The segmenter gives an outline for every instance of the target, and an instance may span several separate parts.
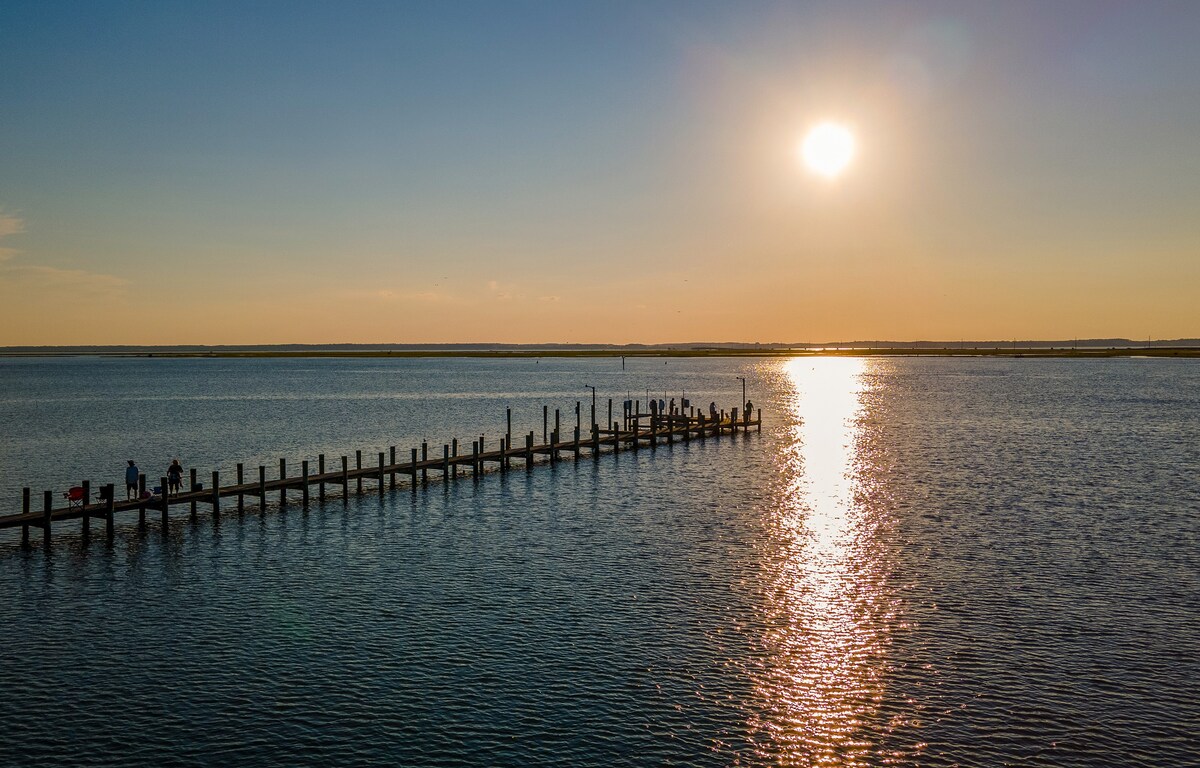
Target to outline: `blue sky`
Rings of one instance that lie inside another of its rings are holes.
[[[1181,2],[932,3],[8,3],[0,29],[0,344],[485,341],[627,341],[1200,335],[1195,309],[1200,117],[1200,4]],[[853,126],[860,155],[836,183],[815,179],[794,161],[794,146],[808,126],[826,118]],[[726,301],[698,300],[699,293],[725,285],[741,294]],[[37,311],[66,293],[75,298],[52,319]]]

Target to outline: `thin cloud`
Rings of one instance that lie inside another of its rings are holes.
[[[5,213],[0,209],[0,239],[7,237],[11,235],[19,234],[25,231],[25,224],[24,220],[17,216]],[[6,247],[0,247],[0,263],[11,259],[19,253],[17,249]]]
[[[460,303],[460,299],[450,294],[432,290],[422,291],[402,291],[385,289],[351,291],[343,292],[345,297],[355,300],[365,300],[394,303],[449,304]]]
[[[116,276],[72,269],[62,269],[54,267],[31,265],[6,266],[0,273],[0,277],[6,282],[18,282],[36,287],[55,289],[64,289],[102,291],[110,291],[123,288],[129,284],[128,280]]]
[[[21,233],[25,231],[25,224],[24,220],[17,216],[5,213],[0,209],[0,238]]]

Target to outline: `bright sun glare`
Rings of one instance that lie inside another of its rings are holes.
[[[804,138],[800,146],[800,155],[809,169],[827,178],[833,178],[841,174],[853,158],[855,150],[855,142],[853,134],[843,125],[831,122],[826,122],[813,127]]]

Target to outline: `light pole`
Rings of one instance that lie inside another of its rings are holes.
[[[595,429],[596,423],[596,388],[593,386],[584,384],[584,387],[592,390],[591,417],[591,422],[593,429]]]
[[[742,383],[742,397],[739,409],[744,411],[745,407],[746,399],[746,378],[743,376],[739,376],[735,378],[738,378]]]

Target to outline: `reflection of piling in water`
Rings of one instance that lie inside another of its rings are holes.
[[[147,506],[161,511],[161,530],[166,534],[169,507],[180,504],[189,506],[190,516],[195,520],[197,504],[209,504],[215,524],[219,521],[221,497],[236,497],[238,512],[243,513],[246,495],[257,498],[260,510],[266,508],[268,492],[279,491],[279,507],[286,507],[288,490],[300,490],[303,507],[308,508],[310,485],[317,484],[319,501],[325,501],[327,485],[341,486],[343,502],[347,504],[353,481],[355,491],[362,495],[364,480],[373,481],[381,498],[388,483],[396,489],[398,475],[405,475],[413,492],[428,483],[428,471],[440,472],[444,483],[460,478],[459,466],[468,464],[473,480],[485,473],[490,462],[501,472],[509,470],[513,458],[522,461],[530,470],[541,456],[555,464],[567,452],[576,462],[586,450],[596,460],[605,452],[614,454],[646,445],[655,450],[660,440],[672,445],[677,437],[685,442],[761,430],[761,408],[754,414],[723,413],[716,420],[692,409],[690,413],[640,413],[640,400],[636,407],[626,407],[622,423],[610,418],[608,428],[592,423],[588,436],[581,435],[580,404],[576,404],[577,423],[569,439],[563,441],[559,410],[555,410],[554,429],[545,440],[549,408],[543,408],[543,444],[535,444],[533,430],[515,445],[511,433],[511,408],[506,412],[506,432],[497,450],[486,451],[484,435],[472,443],[471,454],[459,455],[457,439],[443,446],[442,457],[429,458],[427,440],[411,450],[410,462],[398,463],[394,445],[387,454],[378,451],[378,466],[363,466],[361,449],[355,452],[355,467],[351,470],[347,456],[342,456],[340,470],[326,472],[324,453],[318,457],[317,474],[310,474],[309,460],[302,461],[300,476],[288,476],[286,459],[279,458],[279,479],[267,480],[265,466],[259,465],[257,482],[244,482],[243,464],[237,464],[236,483],[222,487],[218,470],[212,472],[212,485],[206,489],[197,482],[197,470],[191,467],[189,491],[170,494],[167,476],[161,478],[157,494],[139,493],[138,499],[117,502],[112,483],[99,489],[99,499],[93,504],[90,481],[84,481],[78,489],[79,498],[67,493],[67,506],[54,508],[52,491],[44,491],[42,511],[33,511],[30,487],[22,490],[21,513],[0,517],[0,528],[22,527],[22,546],[29,546],[29,528],[42,528],[44,547],[50,547],[52,522],[79,519],[86,542],[92,517],[104,519],[107,540],[113,539],[115,512],[139,511],[139,529],[144,529]],[[144,474],[139,480],[139,491],[145,491]]]

